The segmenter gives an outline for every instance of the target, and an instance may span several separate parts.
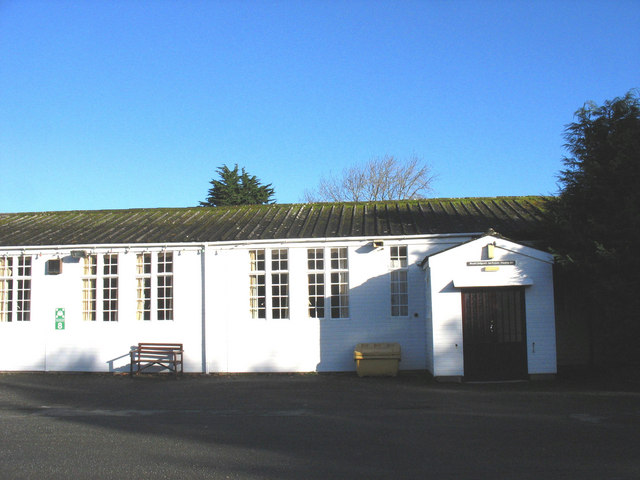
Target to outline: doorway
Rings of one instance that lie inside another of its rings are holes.
[[[462,289],[462,307],[464,362],[464,375],[466,380],[510,380],[527,378],[528,371],[527,364],[525,303],[524,287],[487,287]]]

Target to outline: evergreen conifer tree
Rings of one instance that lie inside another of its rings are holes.
[[[212,179],[209,183],[213,186],[209,189],[206,201],[200,202],[200,206],[220,206],[241,205],[264,204],[273,203],[274,190],[270,184],[266,185],[262,185],[257,177],[248,174],[243,167],[240,172],[237,163],[234,168],[230,169],[225,165],[218,168],[219,179]]]
[[[640,350],[637,344],[640,333],[638,314],[640,308],[640,198],[640,97],[632,91],[623,97],[607,101],[601,107],[590,101],[576,113],[576,121],[567,126],[565,134],[569,155],[563,160],[565,167],[559,176],[561,186],[560,195],[548,204],[553,222],[549,230],[553,238],[549,240],[559,265],[556,287],[571,295],[571,309],[581,309],[580,315],[588,324],[591,340],[591,362],[596,364],[640,361]]]

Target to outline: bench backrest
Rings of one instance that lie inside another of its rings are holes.
[[[135,350],[136,353],[141,354],[149,353],[154,354],[168,353],[181,354],[183,353],[183,344],[173,343],[139,343],[137,348]]]
[[[137,344],[139,348],[165,349],[169,349],[182,350],[184,345],[180,343],[154,343],[142,342]]]

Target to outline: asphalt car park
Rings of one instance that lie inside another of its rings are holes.
[[[640,479],[640,383],[634,381],[586,378],[495,384],[439,384],[422,374],[401,375],[394,378],[360,378],[352,374],[328,375],[183,375],[143,375],[136,377],[96,374],[0,374],[0,478],[88,478],[101,479],[122,478],[321,479],[338,478],[395,479],[455,478],[460,479],[503,478],[577,478]]]

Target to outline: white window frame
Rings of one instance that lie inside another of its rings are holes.
[[[174,278],[175,256],[173,251],[150,252],[136,252],[136,320],[149,321],[153,319],[160,321],[173,321],[175,317],[174,289],[175,289]]]
[[[119,283],[119,253],[93,253],[84,257],[83,262],[82,289],[82,316],[84,321],[94,322],[100,317],[104,323],[118,322],[119,316]]]
[[[33,264],[32,256],[26,255],[19,256],[0,256],[0,323],[10,323],[14,321],[21,322],[29,322],[31,319],[31,290],[32,286],[31,279]]]
[[[275,248],[271,249],[249,249],[249,314],[251,319],[290,319],[290,311],[289,284],[290,279],[289,270],[289,250],[285,248]]]
[[[83,257],[83,265],[82,290],[83,294],[82,305],[82,315],[84,321],[95,321],[97,317],[97,261],[98,255],[91,254]]]
[[[156,318],[160,321],[172,321],[174,317],[174,256],[173,252],[163,251],[156,254],[157,264],[157,286],[156,291],[157,295],[156,302]]]
[[[390,272],[390,311],[391,317],[398,318],[407,318],[409,314],[408,275],[408,249],[407,245],[390,246],[389,252],[390,258],[389,268]]]
[[[149,252],[136,252],[136,320],[150,321],[152,317],[151,315],[152,309],[152,283],[153,279],[152,270],[152,261],[153,255]]]
[[[307,314],[309,318],[329,319],[350,319],[349,248],[348,247],[319,247],[307,249],[307,265],[308,307]],[[315,306],[321,297],[323,299],[321,308]],[[322,258],[318,259],[318,252],[322,252]],[[313,258],[310,256],[313,250]],[[318,293],[319,289],[323,293]],[[324,312],[319,312],[320,308]]]
[[[251,249],[249,252],[250,267],[249,282],[249,297],[250,317],[253,319],[265,319],[267,310],[266,301],[266,253],[265,249]]]
[[[308,314],[309,318],[325,318],[327,302],[326,295],[326,286],[325,281],[326,277],[325,268],[326,264],[325,259],[325,248],[307,248],[307,271],[308,293]]]
[[[350,298],[349,275],[349,256],[347,247],[330,247],[330,254],[329,265],[330,273],[330,289],[329,293],[330,317],[333,319],[346,319],[350,318]]]
[[[102,267],[102,319],[106,322],[118,322],[119,300],[119,284],[118,271],[119,257],[117,253],[106,253],[101,256],[103,264]]]
[[[289,262],[288,249],[283,248],[281,249],[274,249],[270,250],[271,262],[271,273],[270,277],[271,283],[271,294],[270,298],[271,304],[271,316],[275,319],[289,319]]]

